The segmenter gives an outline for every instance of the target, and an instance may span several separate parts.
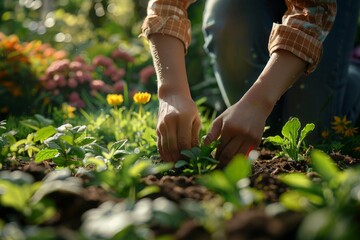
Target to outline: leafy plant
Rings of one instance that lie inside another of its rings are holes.
[[[74,127],[70,124],[65,124],[57,128],[50,126],[37,130],[37,136],[36,140],[43,142],[47,148],[45,148],[38,152],[35,158],[35,162],[39,163],[40,162],[51,159],[60,167],[65,167],[74,165],[77,166],[81,165],[82,161],[85,157],[85,148],[88,144],[93,143],[96,139],[91,137],[87,137],[86,132],[86,126],[76,126]]]
[[[280,146],[282,151],[281,153],[287,156],[296,161],[303,160],[305,155],[307,151],[302,155],[302,145],[306,136],[312,131],[314,130],[315,126],[313,123],[306,124],[304,128],[301,131],[299,136],[299,131],[301,127],[301,123],[300,123],[299,119],[294,117],[289,120],[282,128],[282,133],[283,137],[278,135],[274,136],[270,136],[264,139],[264,143],[269,142],[275,145]]]
[[[249,159],[242,155],[236,155],[230,162],[223,170],[215,170],[209,173],[203,175],[199,177],[199,183],[211,190],[219,194],[223,198],[225,202],[231,203],[236,209],[241,208],[247,207],[260,200],[262,196],[258,191],[254,189],[249,187],[250,183],[249,177],[251,173],[251,164]]]
[[[280,198],[280,202],[289,209],[309,213],[305,218],[299,233],[303,239],[320,239],[328,239],[336,236],[336,239],[351,239],[354,233],[359,234],[355,220],[359,213],[360,199],[360,168],[342,170],[341,172],[335,165],[335,164],[327,154],[318,150],[313,150],[311,154],[311,160],[313,169],[319,174],[320,178],[312,179],[304,174],[296,173],[284,174],[279,176],[280,180],[289,186],[291,190],[282,194]]]
[[[175,168],[181,169],[183,173],[188,174],[198,174],[200,175],[209,172],[215,168],[219,162],[219,161],[213,158],[211,154],[218,145],[220,141],[215,141],[208,145],[205,145],[202,140],[200,146],[196,146],[190,149],[181,151],[181,154],[188,158],[184,160],[178,160],[175,164]]]
[[[18,171],[11,172],[7,171],[2,171],[0,174],[0,206],[5,207],[11,208],[15,210],[25,217],[26,221],[34,224],[38,224],[42,223],[52,217],[55,213],[55,209],[52,203],[45,199],[38,199],[36,202],[32,199],[37,190],[41,187],[42,183],[40,182],[34,182],[34,181],[31,175]],[[2,213],[1,218],[6,217]]]
[[[111,164],[105,162],[98,158],[93,158],[89,159],[89,163],[97,165],[97,171],[93,171],[89,173],[92,178],[91,185],[98,185],[111,192],[117,197],[127,198],[130,205],[134,205],[136,200],[137,199],[158,191],[158,187],[154,186],[147,186],[141,182],[141,178],[151,174],[157,174],[168,170],[172,167],[172,163],[159,164],[155,164],[149,159],[140,159],[138,155],[134,154],[125,156],[121,161],[121,164],[117,167],[115,167]]]

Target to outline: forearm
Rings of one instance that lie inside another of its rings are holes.
[[[287,51],[283,50],[278,50],[272,54],[270,59],[268,63],[260,75],[257,80],[245,95],[245,99],[248,99],[253,107],[265,108],[269,115],[276,103],[280,98],[297,80],[304,72],[306,68],[307,63],[293,54]]]
[[[178,39],[167,35],[159,34],[152,34],[149,38],[150,42],[150,46],[151,52],[157,75],[157,81],[159,98],[174,94],[180,94],[185,96],[190,97],[190,90],[188,84],[186,72],[184,52],[184,46],[182,42]]]

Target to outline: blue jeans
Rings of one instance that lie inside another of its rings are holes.
[[[354,122],[358,119],[360,111],[360,66],[352,63],[350,55],[353,50],[359,12],[360,0],[338,0],[337,16],[332,30],[324,42],[324,49],[321,62],[316,70],[308,76],[302,77],[278,102],[268,119],[267,124],[278,134],[284,123],[291,117],[298,117],[303,124],[313,122],[316,126],[314,140],[320,135],[321,131],[330,127],[334,116],[347,116],[349,120]],[[228,106],[238,101],[254,82],[265,66],[269,58],[268,41],[273,22],[281,23],[281,19],[286,9],[285,0],[256,0],[252,1],[244,0],[207,0],[205,7],[203,19],[203,30],[205,38],[205,48],[212,60],[215,76],[225,104]]]

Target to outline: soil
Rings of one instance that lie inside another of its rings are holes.
[[[294,239],[298,227],[301,222],[303,217],[300,213],[290,212],[285,212],[272,217],[265,213],[264,205],[259,205],[249,209],[237,212],[226,224],[224,231],[227,239],[231,240],[234,239],[241,240],[252,239]],[[100,187],[91,186],[86,188],[80,193],[76,194],[61,192],[53,192],[49,197],[55,202],[58,212],[52,219],[44,224],[46,226],[54,226],[61,232],[71,230],[77,231],[81,224],[81,217],[84,212],[99,205],[104,202],[110,200],[117,202],[123,201],[121,199],[117,199]],[[277,179],[279,173],[300,172],[307,172],[307,165],[306,161],[295,162],[282,158],[277,158],[275,152],[261,148],[259,157],[253,164],[253,171],[250,178],[251,182],[251,186],[263,192],[265,197],[264,204],[274,203],[278,202],[280,194],[286,191],[287,187]],[[216,195],[203,186],[196,184],[196,176],[176,176],[172,175],[160,176],[151,175],[143,179],[143,182],[148,185],[157,185],[161,191],[150,196],[151,198],[164,197],[177,203],[184,199],[193,199],[197,201],[205,201],[213,198]],[[209,233],[201,226],[192,220],[188,220],[178,229],[163,229],[159,226],[153,227],[156,234],[171,233],[178,239],[210,239]],[[42,180],[48,172],[52,171],[55,167],[53,163],[46,161],[40,164],[25,162],[14,165],[3,166],[3,170],[19,170],[29,173],[38,181]],[[338,153],[331,153],[330,156],[337,164],[340,169],[344,169],[359,164],[360,160],[349,156],[345,156]],[[14,210],[0,206],[0,211],[3,216],[10,216],[14,217]],[[86,178],[82,177],[85,183]]]

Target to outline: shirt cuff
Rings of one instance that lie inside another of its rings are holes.
[[[270,55],[277,50],[280,49],[289,51],[295,55],[308,63],[307,70],[306,68],[305,74],[308,74],[314,71],[319,63],[321,58],[323,49],[322,46],[322,42],[298,29],[288,26],[274,23],[269,40],[268,48],[269,48]]]
[[[174,37],[178,39],[183,43],[185,51],[186,52],[188,48],[191,41],[191,24],[189,19],[185,18],[180,18],[176,15],[163,17],[156,15],[152,15],[146,17],[142,25],[142,32],[139,37],[144,37],[148,39],[151,34],[158,33],[169,35]]]

